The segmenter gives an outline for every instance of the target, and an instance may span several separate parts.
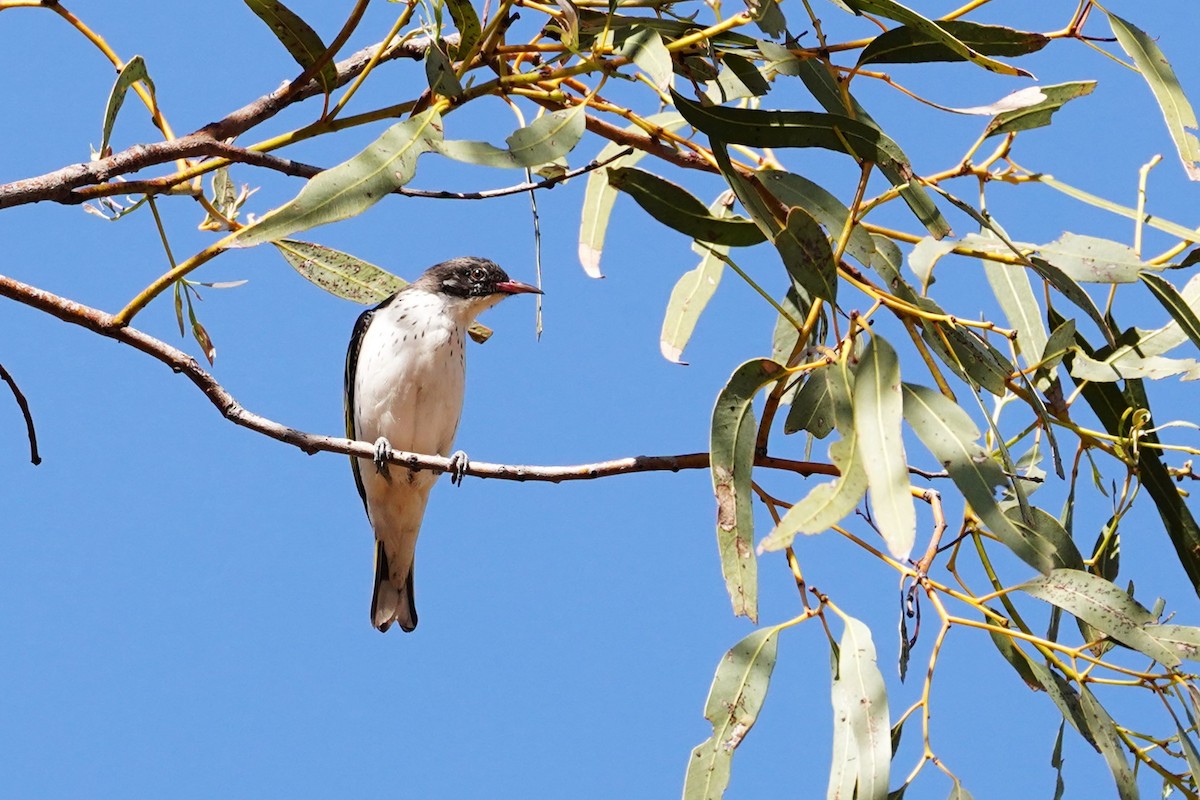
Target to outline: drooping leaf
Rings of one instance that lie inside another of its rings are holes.
[[[760,29],[769,36],[773,38],[782,37],[786,32],[786,20],[777,0],[745,0],[747,9]]]
[[[1078,569],[1056,569],[1047,574],[1024,584],[1020,587],[1028,593],[1067,611],[1103,633],[1169,667],[1177,667],[1181,662],[1175,652],[1146,632],[1143,627],[1156,623],[1153,615],[1121,589],[1103,578]]]
[[[781,550],[789,546],[797,535],[820,533],[842,520],[854,510],[867,491],[867,479],[859,449],[856,444],[856,431],[853,414],[853,377],[846,363],[837,363],[817,371],[826,373],[835,423],[843,438],[831,444],[829,449],[830,459],[841,474],[833,480],[817,485],[803,498],[792,506],[772,531],[759,545],[761,551]]]
[[[785,206],[802,208],[812,216],[835,237],[840,236],[850,212],[835,196],[822,187],[803,177],[792,173],[768,169],[756,173],[756,177],[765,188]],[[869,266],[876,249],[871,234],[856,222],[851,228],[845,251],[865,266]]]
[[[611,187],[603,170],[594,170],[589,173],[585,188],[578,251],[580,262],[588,276],[594,278],[603,277],[600,267],[601,254],[611,212],[617,196],[617,190]],[[672,131],[686,123],[677,113],[669,112],[647,117],[645,121],[666,131]],[[605,146],[596,157],[596,162],[605,163],[627,147],[613,141]],[[610,166],[631,166],[646,155],[645,151],[634,149],[630,153],[610,162]],[[628,131],[642,131],[639,126],[629,126]]]
[[[1095,743],[1106,760],[1115,780],[1120,800],[1138,800],[1139,794],[1134,773],[1130,767],[1125,752],[1125,746],[1117,731],[1115,722],[1085,685],[1079,692],[1081,707],[1084,719]]]
[[[1144,631],[1150,636],[1174,652],[1179,658],[1191,661],[1200,661],[1200,628],[1173,624],[1156,624],[1144,626]]]
[[[479,18],[470,0],[446,0],[446,5],[459,33],[458,53],[463,54],[468,52],[479,39],[481,32],[481,26]]]
[[[638,68],[642,70],[659,91],[664,92],[671,86],[673,73],[671,54],[664,45],[661,36],[651,28],[635,28],[622,46],[621,53],[624,57],[631,59]]]
[[[1046,349],[1048,335],[1045,328],[1044,316],[1025,268],[1020,266],[1000,263],[984,258],[983,263],[985,275],[1008,322],[1009,326],[1018,331],[1017,345],[1029,365],[1035,364]]]
[[[772,239],[792,280],[812,295],[826,300],[832,304],[836,300],[837,288],[837,269],[829,241],[817,221],[806,211],[798,206],[789,210],[784,228]]]
[[[885,685],[876,661],[876,653],[869,628],[857,619],[846,617],[846,628],[839,643],[836,670],[831,691],[834,722],[832,763],[827,794],[827,800],[887,800],[891,757],[890,719]]]
[[[755,396],[762,387],[784,376],[783,366],[769,359],[749,360],[737,368],[718,396],[713,414],[710,441],[711,472],[717,503],[717,538],[723,573],[735,614],[757,619],[757,573],[753,542],[753,499],[751,483],[756,427],[752,403]]]
[[[1200,234],[1194,229],[1137,209],[1119,204],[1069,185],[1055,179],[1050,175],[1038,175],[1038,182],[1084,203],[1132,220],[1139,220],[1147,227],[1154,228],[1189,242],[1200,241]],[[1181,266],[1188,266],[1184,262]]]
[[[405,280],[370,263],[344,252],[312,243],[289,239],[283,239],[273,243],[287,262],[304,278],[334,295],[365,305],[377,304],[408,284]],[[478,343],[484,343],[492,334],[492,330],[475,321],[468,330],[470,337]]]
[[[431,109],[418,116],[392,126],[364,150],[347,161],[320,173],[309,181],[294,199],[228,237],[224,242],[230,247],[248,247],[279,240],[310,228],[352,217],[363,212],[391,191],[408,182],[414,175],[418,156],[436,147],[441,138],[441,119],[436,110]]]
[[[1042,87],[1038,87],[1045,100],[1035,104],[997,114],[989,123],[984,134],[985,138],[1048,126],[1054,114],[1069,101],[1092,93],[1096,85],[1096,81],[1078,81]]]
[[[691,337],[701,314],[716,290],[724,271],[724,263],[714,251],[725,253],[728,248],[694,244],[692,249],[701,255],[701,262],[678,280],[669,298],[660,337],[660,350],[665,358],[673,363],[686,364],[681,359],[682,353]],[[728,193],[724,194],[710,206],[709,213],[715,217],[722,217],[729,212]]]
[[[739,217],[727,218],[713,216],[701,201],[681,187],[656,175],[631,167],[610,168],[608,172],[610,185],[630,195],[644,210],[661,223],[692,238],[715,244],[734,246],[749,246],[763,242],[766,237],[754,222]]]
[[[791,434],[805,429],[817,438],[824,439],[834,428],[834,401],[829,381],[829,368],[819,368],[811,371],[803,384],[792,400],[788,415],[785,420],[784,433]]]
[[[1182,565],[1194,589],[1200,594],[1200,526],[1180,494],[1173,478],[1154,448],[1143,446],[1137,451],[1137,471],[1144,487],[1153,500]],[[1080,393],[1110,435],[1123,436],[1125,415],[1138,408],[1149,410],[1149,403],[1141,382],[1137,380],[1128,380],[1123,392],[1111,383],[1084,383]],[[1092,355],[1092,350],[1082,338],[1077,335],[1075,346],[1086,355]],[[1152,445],[1159,442],[1157,434],[1152,431],[1142,433],[1143,441]],[[1053,324],[1061,324],[1061,319],[1051,309],[1048,313]]]
[[[1138,276],[1169,313],[1173,319],[1187,335],[1196,346],[1200,348],[1200,318],[1182,295],[1167,281],[1159,276],[1144,272],[1140,272]]]
[[[124,64],[119,72],[107,102],[103,122],[101,143],[96,156],[102,159],[107,154],[112,131],[118,113],[122,106],[129,88],[139,81],[143,81],[151,97],[155,96],[155,86],[148,73],[143,56],[137,55]]]
[[[756,64],[749,60],[733,53],[724,53],[722,59],[724,66],[715,81],[710,81],[704,94],[715,104],[719,104],[748,97],[761,96],[770,91],[770,85]]]
[[[966,60],[991,71],[1006,75],[1032,77],[1027,71],[994,60],[969,46],[959,39],[940,22],[935,22],[892,0],[844,0],[845,3],[857,12],[873,13],[902,23],[923,33],[932,40],[940,43]]]
[[[1084,570],[1084,560],[1076,544],[1058,520],[1048,512],[1037,506],[1029,506],[1027,513],[1022,510],[1018,504],[1005,508],[1005,513],[1015,525],[1020,525],[1029,540],[1036,543],[1038,551],[1045,554],[1054,568],[1062,568]]]
[[[683,800],[721,800],[729,782],[733,752],[741,743],[754,724],[763,705],[776,659],[778,626],[754,631],[728,651],[719,662],[706,702],[705,716],[712,725],[713,732],[710,738],[693,749],[687,767],[683,792]]]
[[[927,290],[935,281],[932,275],[933,270],[940,259],[952,251],[958,243],[949,239],[939,240],[931,236],[926,236],[914,245],[908,256],[908,263],[909,267],[919,280],[923,290]]]
[[[450,98],[459,98],[463,92],[463,88],[454,70],[453,65],[437,42],[427,48],[424,62],[427,80],[430,90],[435,94]]]
[[[1054,553],[1050,546],[1022,523],[1014,521],[1005,514],[994,496],[994,487],[1001,486],[1011,489],[1011,483],[1000,466],[978,442],[980,432],[962,408],[939,393],[926,387],[904,383],[904,417],[935,458],[945,467],[953,481],[977,515],[999,539],[1021,559],[1042,572],[1049,572],[1054,566]]]
[[[893,348],[880,335],[872,337],[861,357],[856,374],[853,404],[857,446],[868,482],[868,495],[873,513],[872,517],[892,556],[903,563],[908,557],[915,541],[916,519],[902,434],[902,398],[899,360]]]
[[[462,162],[499,168],[528,168],[542,165],[564,156],[576,146],[582,137],[585,127],[584,104],[573,108],[544,114],[525,127],[519,128],[506,138],[507,148],[499,148],[487,142],[459,140],[437,140],[436,149],[443,155]]]
[[[880,127],[861,104],[840,84],[818,59],[797,59],[787,51],[783,50],[792,59],[787,66],[789,73],[797,75],[820,104],[831,114],[852,116],[854,119],[880,130]],[[951,226],[942,215],[925,186],[913,178],[911,169],[889,163],[877,163],[878,169],[899,192],[902,198],[933,237],[940,238],[952,234]]]
[[[1114,34],[1124,50],[1130,56],[1150,87],[1163,113],[1168,129],[1183,163],[1186,173],[1191,180],[1200,180],[1200,141],[1193,132],[1200,126],[1195,113],[1181,87],[1177,76],[1154,39],[1133,24],[1108,11],[1109,22]]]
[[[966,60],[962,54],[929,33],[927,29],[905,25],[886,31],[873,39],[863,50],[857,64],[892,63],[953,62]],[[1049,38],[1039,33],[1021,31],[1003,26],[982,24],[963,20],[941,20],[936,23],[941,29],[975,51],[988,56],[1021,56],[1041,50],[1050,42]]]
[[[300,17],[278,0],[244,0],[246,4],[271,30],[301,68],[307,70],[325,53],[326,47],[314,29]],[[336,87],[337,79],[336,68],[330,58],[318,71],[315,77],[321,83],[323,92],[328,95]]]

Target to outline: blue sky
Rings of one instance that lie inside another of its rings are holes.
[[[368,623],[373,541],[345,457],[302,452],[230,425],[185,379],[132,350],[7,301],[0,316],[0,358],[30,399],[45,463],[30,467],[16,405],[0,398],[0,685],[0,793],[7,797],[519,796],[596,798],[677,796],[690,749],[710,733],[701,709],[718,658],[752,627],[729,612],[713,540],[714,504],[707,472],[641,475],[559,485],[472,480],[435,487],[418,552],[419,630],[381,635]],[[585,277],[575,257],[582,180],[539,194],[545,270],[545,334],[537,342],[530,299],[511,299],[482,319],[498,333],[469,354],[468,394],[458,442],[473,458],[500,463],[557,464],[706,450],[711,402],[737,363],[769,352],[775,315],[734,275],[727,275],[679,367],[659,356],[658,335],[670,287],[697,259],[682,236],[656,228],[627,197],[617,203],[600,282]],[[250,410],[305,431],[339,434],[344,350],[359,307],[317,290],[264,247],[226,254],[195,275],[202,280],[248,280],[242,288],[206,292],[198,310],[218,349],[214,375]],[[1132,205],[1138,166],[1162,152],[1151,182],[1151,209],[1186,225],[1195,199],[1143,80],[1073,42],[1020,61],[1045,84],[1096,78],[1100,88],[1062,111],[1050,129],[1022,135],[1016,160],[1088,190]],[[126,57],[143,54],[174,129],[188,132],[275,87],[297,71],[284,50],[240,2],[217,4],[212,23],[159,3],[78,2],[70,7]],[[944,648],[934,693],[935,749],[978,798],[1052,794],[1049,760],[1058,720],[1049,701],[1028,691],[980,635],[958,631]],[[46,10],[14,9],[0,15],[0,64],[10,75],[0,127],[0,183],[88,159],[113,77],[107,61]],[[113,312],[167,268],[151,217],[142,211],[116,224],[48,203],[0,212],[0,272]],[[388,198],[362,217],[303,235],[408,276],[452,255],[487,255],[523,281],[535,277],[527,196],[482,203]],[[828,646],[815,623],[787,632],[762,720],[736,755],[730,797],[820,796],[829,764]],[[797,542],[808,579],[873,627],[895,714],[916,699],[933,632],[931,612],[906,685],[895,679],[897,576],[831,535]],[[982,118],[951,118],[888,92],[864,89],[862,99],[924,172],[949,167],[983,127]],[[1029,187],[989,195],[992,210],[1017,240],[1047,242],[1067,230],[1129,241],[1132,225]],[[1163,592],[1184,623],[1197,623],[1197,606],[1147,500],[1128,525],[1122,575]],[[1028,83],[958,65],[888,71],[946,106],[984,105]],[[1112,4],[1157,37],[1193,98],[1200,89],[1200,66],[1182,4]],[[481,190],[521,182],[520,174],[447,164],[424,156],[413,186]],[[761,560],[763,622],[780,622],[799,613],[793,582],[781,556]],[[975,264],[941,268],[938,295],[967,313],[994,312]],[[1103,761],[1068,732],[1067,796],[1112,791]],[[350,110],[355,112],[411,96],[422,75],[411,65],[385,67]],[[161,203],[177,257],[210,244],[193,202]],[[288,155],[325,166],[345,160],[383,128],[305,144]],[[248,206],[259,214],[293,196],[300,181],[236,169],[235,180],[263,186]],[[844,162],[808,154],[792,162],[848,200],[854,174]],[[497,142],[515,123],[496,103],[491,117],[450,116],[446,135],[478,137],[471,124],[489,125]],[[1189,385],[1170,382],[1152,388],[1159,418],[1191,413]],[[129,103],[113,135],[116,149],[153,137],[141,108]],[[1075,3],[1060,3],[1014,13],[1029,30],[1061,27]],[[1160,325],[1166,317],[1134,286],[1121,308],[1126,324]],[[136,326],[179,344],[169,299],[140,314]],[[760,247],[739,260],[775,292],[786,285],[773,255]],[[293,4],[329,39],[347,4]],[[381,39],[397,7],[381,3],[370,12],[351,48]],[[318,112],[310,102],[273,120],[264,134],[300,125]],[[708,199],[720,186],[715,178],[663,171]],[[1155,717],[1148,696],[1129,704],[1111,699],[1132,724]],[[950,784],[932,768],[910,796],[943,796]],[[798,498],[808,489],[798,477],[770,476],[775,490]],[[604,144],[589,135],[569,159],[584,165]],[[1079,510],[1086,531],[1104,522],[1103,502]],[[775,436],[776,453],[801,458],[803,443]],[[912,729],[895,771],[907,772],[918,736]],[[920,2],[923,13],[947,13],[953,3]]]

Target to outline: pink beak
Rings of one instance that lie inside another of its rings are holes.
[[[536,294],[543,294],[542,290],[532,285],[513,280],[509,280],[500,282],[496,284],[496,289],[501,292],[509,294],[531,293]]]

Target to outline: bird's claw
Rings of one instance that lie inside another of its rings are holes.
[[[385,479],[389,477],[389,462],[393,454],[393,449],[388,440],[384,437],[379,437],[374,444],[374,452],[373,461],[377,470]]]
[[[467,455],[463,450],[458,450],[451,455],[449,469],[450,478],[453,485],[461,485],[465,476],[470,463]]]

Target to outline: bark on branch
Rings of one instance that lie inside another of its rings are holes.
[[[185,375],[227,419],[238,425],[299,448],[309,454],[324,451],[370,459],[374,454],[373,444],[296,430],[247,410],[207,371],[187,353],[139,330],[119,323],[115,316],[5,276],[0,275],[0,295],[133,347]],[[676,455],[637,456],[593,463],[564,466],[510,465],[471,461],[464,474],[476,477],[520,481],[562,482],[572,480],[586,480],[631,473],[709,468],[710,462],[708,452]],[[416,470],[425,469],[440,473],[451,470],[451,460],[444,457],[395,450],[390,463]],[[809,475],[814,474],[837,475],[837,467],[827,464],[759,456],[755,465]]]

